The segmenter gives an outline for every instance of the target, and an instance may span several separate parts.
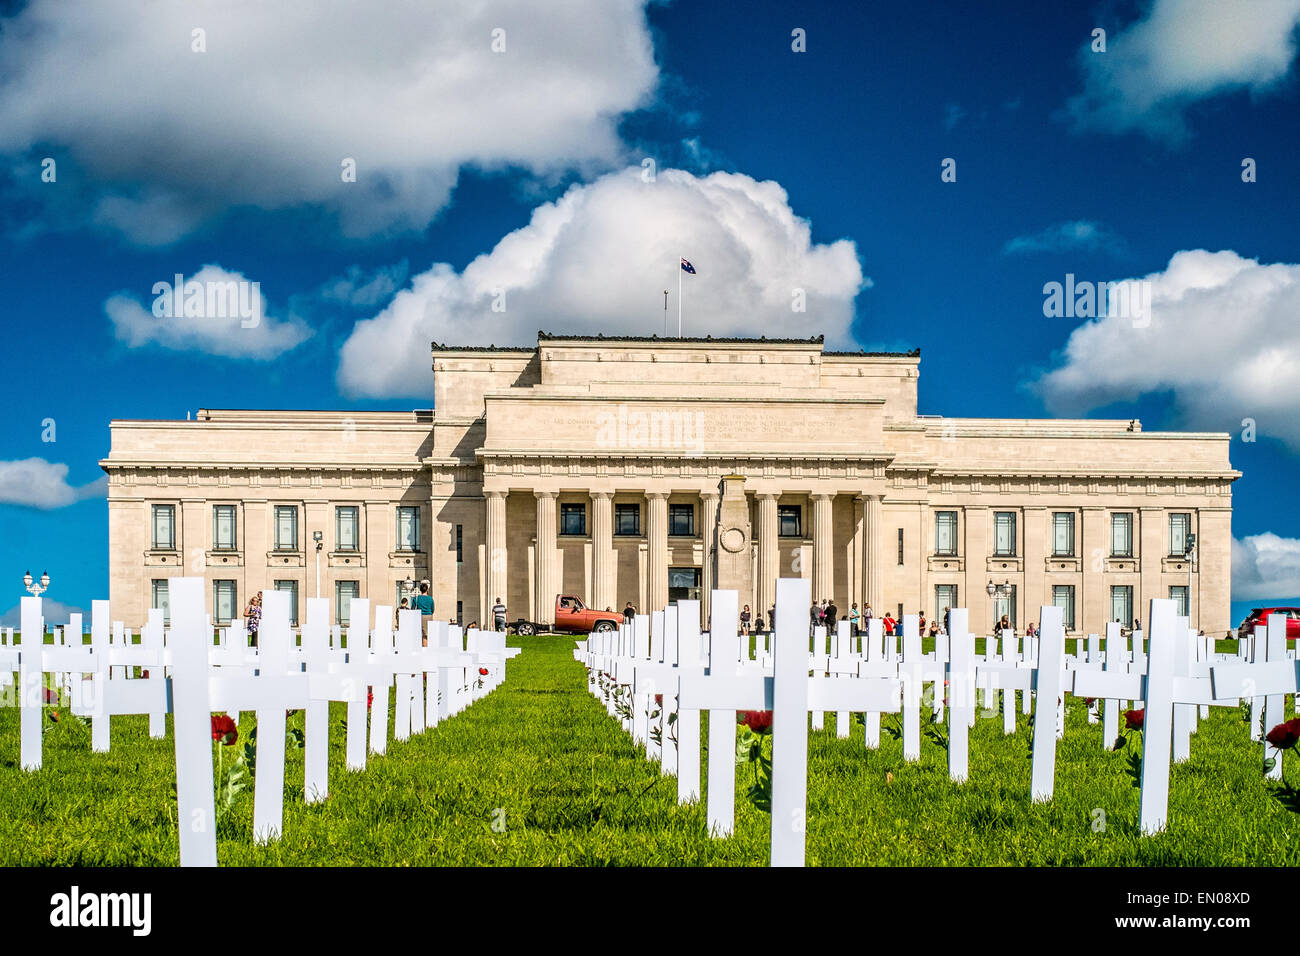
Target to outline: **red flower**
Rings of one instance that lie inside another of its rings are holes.
[[[752,731],[759,734],[766,734],[771,732],[773,719],[772,710],[746,711],[740,713],[739,721]]]
[[[232,746],[238,739],[238,730],[232,718],[224,714],[211,716],[211,728],[213,741],[221,740],[224,746]]]
[[[45,704],[50,705],[58,704],[59,696],[57,691],[46,686],[43,690],[43,699]]]
[[[150,673],[148,669],[144,669],[141,674],[142,678],[146,679],[150,677]]]
[[[489,672],[486,667],[479,667],[479,674],[483,676],[487,676]]]
[[[1266,741],[1278,750],[1292,749],[1300,742],[1300,718],[1293,718],[1292,720],[1280,723],[1270,730],[1266,736]]]
[[[1085,705],[1090,708],[1094,705],[1096,699],[1092,697],[1084,698]]]
[[[1126,729],[1140,731],[1143,729],[1144,721],[1144,709],[1133,709],[1125,712],[1124,716]]]
[[[50,719],[54,722],[59,722],[60,719],[58,711],[52,710],[49,713]]]
[[[374,696],[372,691],[368,691],[367,702],[367,707],[369,711],[372,708]]]
[[[663,694],[655,694],[654,701],[656,705],[662,705],[663,701]]]

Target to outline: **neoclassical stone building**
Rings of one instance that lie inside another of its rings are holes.
[[[654,609],[683,596],[707,600],[711,587],[737,587],[756,614],[768,612],[779,576],[810,576],[814,595],[848,606],[934,615],[947,606],[970,607],[972,627],[984,631],[1004,612],[1022,629],[1046,602],[1060,604],[1073,633],[1099,631],[1107,620],[1131,621],[1152,597],[1174,597],[1208,633],[1228,628],[1232,469],[1227,434],[1147,432],[1131,421],[975,419],[917,415],[919,353],[827,352],[821,340],[597,338],[540,334],[535,348],[432,346],[434,410],[405,412],[201,411],[187,421],[113,421],[107,459],[113,615],[135,624],[166,601],[166,578],[181,571],[206,575],[214,620],[241,613],[250,594],[271,587],[329,599],[335,617],[346,622],[351,596],[396,604],[406,579],[430,579],[438,617],[480,622],[497,596],[515,617],[548,623],[556,594],[575,594],[594,607]]]

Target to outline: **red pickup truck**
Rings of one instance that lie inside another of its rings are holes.
[[[571,595],[557,595],[551,631],[565,633],[582,633],[614,631],[623,623],[624,617],[620,612],[594,610],[586,607],[580,599]],[[539,629],[535,623],[521,620],[514,625],[515,632],[521,635],[532,635],[537,633]]]

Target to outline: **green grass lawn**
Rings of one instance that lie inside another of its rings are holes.
[[[218,828],[218,856],[222,865],[766,865],[769,818],[744,801],[750,769],[738,766],[736,833],[724,841],[707,837],[703,804],[677,807],[674,778],[661,776],[587,690],[584,669],[572,659],[570,637],[518,638],[526,651],[509,665],[508,683],[458,716],[370,761],[363,774],[344,770],[343,706],[335,705],[331,733],[330,798],[310,808],[302,803],[302,752],[289,749],[283,839],[270,847],[252,845],[252,789],[240,794]],[[1069,698],[1066,738],[1058,746],[1055,801],[1030,805],[1028,727],[1022,717],[1018,735],[1003,737],[1000,718],[978,720],[971,734],[970,781],[961,787],[948,782],[945,751],[925,739],[919,764],[903,763],[900,742],[886,736],[878,751],[865,751],[860,725],[846,741],[834,737],[834,714],[809,740],[808,863],[827,865],[1295,865],[1300,862],[1300,818],[1273,799],[1260,777],[1261,752],[1237,710],[1215,709],[1192,739],[1192,759],[1172,770],[1168,832],[1150,839],[1137,836],[1138,791],[1128,775],[1126,753],[1102,752],[1100,725],[1088,725],[1082,702]],[[16,708],[0,708],[0,864],[175,865],[178,861],[173,799],[174,763],[171,739],[149,740],[146,717],[115,717],[111,754],[91,754],[88,729],[64,718],[46,734],[44,769],[31,775],[18,770],[19,722]],[[1105,830],[1094,832],[1095,809],[1105,811]],[[504,832],[493,831],[497,808],[504,811]]]

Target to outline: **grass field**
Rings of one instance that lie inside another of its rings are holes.
[[[341,704],[335,706],[331,734],[330,798],[318,806],[302,804],[302,751],[289,749],[283,840],[269,847],[252,845],[252,789],[240,794],[218,828],[218,855],[222,865],[766,865],[769,818],[744,801],[750,769],[738,767],[736,836],[722,841],[706,837],[703,804],[677,807],[674,778],[660,776],[589,693],[569,637],[519,638],[525,652],[510,664],[507,684],[450,721],[371,760],[364,774],[344,770]],[[1102,752],[1100,725],[1087,725],[1083,704],[1070,697],[1065,739],[1059,744],[1054,802],[1030,805],[1028,727],[1022,718],[1018,735],[1003,737],[1000,719],[978,719],[971,735],[970,782],[959,787],[948,782],[945,751],[925,739],[920,763],[904,764],[900,742],[886,737],[878,751],[865,751],[859,725],[847,741],[834,737],[834,714],[809,740],[808,863],[826,865],[1297,865],[1300,861],[1300,817],[1273,800],[1260,775],[1261,754],[1237,710],[1215,709],[1192,739],[1192,759],[1172,771],[1168,832],[1149,839],[1137,835],[1138,790],[1129,777],[1125,753]],[[0,865],[177,865],[171,738],[149,740],[146,717],[115,717],[111,754],[91,754],[88,729],[63,719],[45,735],[45,768],[31,775],[18,770],[18,711],[0,708]],[[491,827],[497,808],[504,811],[504,833]],[[1096,809],[1105,812],[1105,830],[1095,831]]]

